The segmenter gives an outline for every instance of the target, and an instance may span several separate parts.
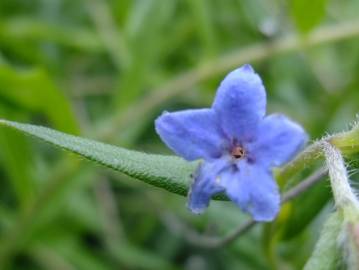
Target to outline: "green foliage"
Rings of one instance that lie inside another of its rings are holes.
[[[11,130],[2,130],[0,133],[0,140],[2,161],[5,166],[7,175],[11,180],[16,197],[20,206],[23,210],[32,198],[34,195],[34,188],[33,184],[34,180],[31,172],[32,166],[32,156],[30,152],[29,146],[25,138],[19,134]]]
[[[290,206],[291,211],[287,215],[285,222],[283,222],[282,235],[284,239],[289,239],[296,236],[304,231],[307,227],[317,216],[326,204],[331,197],[330,190],[326,181],[322,181],[324,182],[319,183],[304,194],[298,198],[290,202],[291,208]]]
[[[34,70],[16,71],[7,66],[0,66],[0,95],[3,99],[16,104],[21,107],[33,111],[45,114],[54,126],[64,131],[78,133],[79,131],[71,106],[64,95],[49,78],[43,70]]]
[[[268,112],[282,112],[303,124],[313,140],[348,129],[347,124],[353,121],[359,107],[359,84],[358,1],[294,1],[256,0],[202,1],[58,0],[0,0],[0,118],[20,123],[32,123],[37,126],[13,124],[64,148],[84,154],[125,173],[117,173],[81,160],[27,137],[15,130],[0,128],[0,269],[187,269],[302,269],[312,252],[328,208],[332,207],[329,185],[325,180],[285,205],[279,218],[262,232],[263,225],[258,225],[227,247],[216,250],[207,250],[193,246],[193,242],[187,241],[193,230],[219,236],[228,234],[248,218],[229,202],[212,201],[207,214],[197,217],[186,212],[186,198],[129,179],[128,175],[185,195],[191,180],[189,176],[196,166],[171,156],[143,155],[138,152],[170,154],[153,130],[153,120],[164,110],[172,111],[182,109],[210,106],[218,84],[228,70],[250,62],[260,74],[268,91]],[[345,153],[353,186],[357,188],[357,148],[358,128],[331,141]],[[317,165],[308,167],[314,160],[307,156],[294,166],[279,170],[278,179],[283,191],[314,171]],[[41,126],[92,139],[86,140],[47,129]],[[121,146],[139,151],[128,151],[108,144]],[[167,185],[160,184],[163,179],[167,181]]]
[[[85,28],[80,29],[75,25],[66,25],[50,24],[46,21],[42,21],[38,19],[24,16],[20,16],[4,20],[2,20],[0,24],[0,38],[4,44],[8,44],[10,46],[20,46],[22,45],[17,43],[31,42],[35,42],[38,40],[44,40],[57,43],[68,47],[92,52],[101,51],[105,49],[96,34]],[[76,35],[76,39],[72,38]]]
[[[304,32],[308,32],[316,26],[324,17],[326,12],[326,8],[328,0],[292,0],[292,8],[293,18],[297,27],[298,27],[300,31]]]

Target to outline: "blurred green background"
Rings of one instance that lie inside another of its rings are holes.
[[[354,119],[359,107],[359,0],[334,1],[318,0],[231,0],[223,1],[207,0],[0,0],[0,118],[44,125],[66,132],[146,152],[170,154],[153,130],[153,120],[161,111],[210,106],[217,86],[227,72],[245,63],[251,63],[264,80],[268,95],[268,111],[285,113],[305,126],[313,140],[331,132],[342,131]],[[188,230],[223,236],[247,219],[232,203],[213,202],[205,215],[195,217],[186,210],[186,199],[113,172],[15,132],[1,128],[0,133],[0,269],[79,269],[90,270],[113,269],[301,269],[311,253],[324,219],[332,208],[329,185],[323,182],[285,206],[281,218],[270,226],[258,226],[229,246],[215,250],[200,248],[189,241]]]

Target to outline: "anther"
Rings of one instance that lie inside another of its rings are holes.
[[[245,150],[241,147],[239,146],[237,146],[233,148],[231,152],[231,154],[234,158],[238,159],[243,158],[245,154]]]

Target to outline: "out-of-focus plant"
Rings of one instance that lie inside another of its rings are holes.
[[[354,207],[351,212],[338,201],[336,194],[337,185],[322,180],[330,171],[327,143],[343,156],[352,190],[357,187],[357,128],[347,127],[358,111],[358,89],[359,23],[357,19],[358,1],[281,1],[267,0],[193,1],[63,0],[43,1],[1,0],[0,5],[0,119],[9,119],[0,124],[14,128],[0,127],[0,269],[279,269],[295,269],[333,266],[354,267],[357,229]],[[186,199],[182,196],[174,196],[172,192],[185,195],[192,180],[190,175],[197,166],[196,162],[188,163],[176,157],[161,156],[141,153],[169,153],[155,133],[153,121],[164,110],[172,111],[210,107],[218,83],[230,70],[251,62],[266,84],[268,113],[280,112],[301,123],[313,140],[308,148],[289,164],[273,171],[281,193],[281,210],[277,218],[269,223],[255,223],[226,200],[225,196],[217,195],[206,212],[200,216],[193,216],[185,209]],[[85,162],[77,155],[70,155],[22,135],[13,128],[39,136],[71,151],[81,152],[87,157],[104,161],[124,174]],[[170,190],[164,191],[131,179],[128,175]],[[152,164],[152,157],[158,161],[157,165]]]
[[[310,167],[320,156],[325,156],[338,213],[332,215],[324,229],[314,254],[306,265],[306,269],[335,269],[339,263],[343,263],[350,269],[357,269],[359,265],[357,258],[358,247],[359,202],[350,187],[344,161],[338,147],[345,153],[355,154],[359,152],[358,123],[350,131],[326,137],[316,142],[305,150],[295,159],[278,172],[277,177],[286,183],[290,180],[283,177],[293,177],[306,167]],[[153,155],[125,149],[59,132],[48,128],[4,120],[0,120],[0,124],[11,127],[64,149],[80,155],[88,159],[153,185],[181,195],[187,194],[197,167],[203,166],[196,162],[188,163],[176,157],[160,155]],[[221,123],[228,128],[220,132],[231,132],[235,137],[240,131],[241,137],[234,143],[246,148],[239,153],[231,151],[235,161],[248,158],[248,163],[259,162],[266,157],[273,165],[279,157],[287,156],[285,149],[279,149],[270,155],[268,151],[273,151],[283,144],[284,148],[292,147],[294,135],[300,139],[295,148],[303,144],[304,132],[300,127],[288,120],[282,121],[283,117],[277,118],[269,117],[277,130],[273,130],[265,123],[263,131],[268,131],[259,136],[268,136],[268,132],[278,135],[272,145],[261,145],[261,139],[253,135],[252,131],[246,132],[243,128],[253,122],[254,115],[249,121],[245,114],[257,113],[250,107],[258,102],[258,91],[262,91],[263,87],[258,77],[259,84],[252,82],[257,80],[250,77],[253,72],[251,67],[245,66],[229,74],[226,84],[222,84],[219,95],[221,110],[227,111],[226,106],[230,107],[232,111],[224,121],[231,121],[227,118],[237,114],[243,114],[240,130],[236,130],[226,122]],[[227,195],[245,211],[250,213],[254,218],[229,237],[215,241],[205,240],[196,244],[208,248],[212,248],[230,243],[258,221],[270,221],[274,219],[278,211],[272,189],[261,192],[259,197],[251,193],[263,188],[263,179],[259,179],[261,169],[258,164],[255,171],[245,169],[242,161],[238,166],[239,171],[246,170],[241,174],[231,174],[225,187],[221,188],[218,172],[227,173],[223,169],[211,171],[206,170],[201,172],[209,174],[202,179],[195,178],[193,185],[196,189],[196,194],[190,193],[189,206],[192,211],[198,212],[198,207],[207,207],[211,196],[225,191]],[[189,129],[185,132],[198,132],[193,129],[193,125],[202,124],[206,122],[192,122],[200,119],[192,114],[207,114],[212,112],[208,110],[189,111],[171,116],[167,113],[158,120],[157,127],[161,136],[165,136],[165,141],[171,146],[175,143],[175,150],[191,160],[197,160],[199,151],[204,151],[194,144],[208,143],[211,138],[202,137],[202,142],[192,137],[199,135],[187,134],[186,140],[193,140],[193,144],[179,144],[182,139],[176,135],[185,131],[173,130],[173,124],[178,129]],[[310,187],[324,175],[319,174],[315,177],[301,182],[288,193],[283,196],[286,201],[295,197]],[[242,181],[246,181],[247,176],[254,182],[252,190],[236,189],[235,186]],[[220,154],[219,164],[225,163],[223,168],[237,166],[224,155]],[[212,131],[206,135],[211,137],[216,130],[213,123],[207,123],[207,128]],[[216,139],[211,147],[216,147],[227,149],[225,145]],[[254,100],[238,107],[234,105],[239,99],[243,101],[247,99]],[[267,148],[258,153],[253,153],[258,144]],[[174,124],[177,117],[184,117],[183,121],[193,121]],[[193,196],[206,196],[204,204],[201,198],[194,198]],[[266,205],[260,204],[267,195]],[[208,181],[204,184],[198,185],[197,181]],[[214,113],[212,121],[216,121],[217,117]],[[336,253],[342,248],[342,256]],[[243,96],[242,89],[246,89],[246,95]],[[247,195],[249,202],[243,201]],[[164,117],[174,118],[165,120]],[[225,103],[236,102],[231,105]],[[207,162],[212,162],[206,157]]]

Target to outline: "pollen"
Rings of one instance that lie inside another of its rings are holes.
[[[233,148],[231,152],[231,155],[236,159],[240,159],[244,157],[245,155],[245,151],[242,147],[238,146],[237,146]]]

